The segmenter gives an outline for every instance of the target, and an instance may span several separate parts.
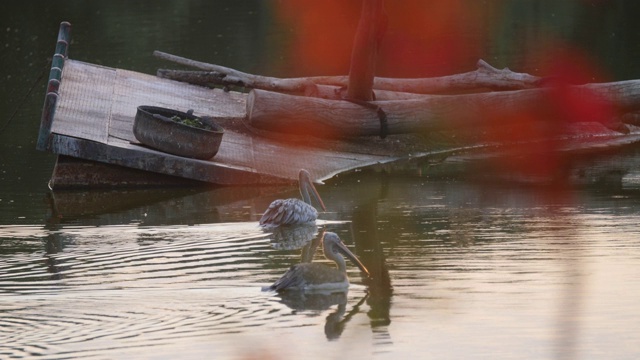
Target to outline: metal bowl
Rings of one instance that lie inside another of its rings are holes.
[[[209,159],[215,156],[218,152],[224,131],[222,127],[210,119],[194,116],[192,109],[188,113],[165,108],[150,106],[138,106],[133,128],[134,135],[139,142],[149,147],[171,154],[198,159]],[[211,130],[191,126],[171,120],[175,116],[185,119],[197,120],[211,128]]]

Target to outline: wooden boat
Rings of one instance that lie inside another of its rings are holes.
[[[267,136],[261,131],[247,127],[243,121],[247,115],[247,94],[194,85],[127,70],[107,67],[74,60],[68,57],[71,24],[63,22],[60,27],[48,83],[36,149],[57,154],[58,158],[50,183],[51,188],[82,187],[215,184],[220,185],[232,185],[295,184],[300,168],[308,169],[315,181],[320,182],[341,173],[361,168],[408,159],[439,157],[469,149],[476,150],[485,146],[476,144],[454,147],[438,148],[403,135],[393,135],[384,140],[371,136],[335,140],[297,137],[293,135]],[[136,139],[132,130],[137,108],[142,105],[157,106],[183,111],[193,109],[195,115],[212,117],[225,129],[218,153],[212,159],[195,159],[169,154],[143,146]],[[640,130],[635,127],[626,135],[598,127],[598,136],[587,141],[569,142],[558,147],[559,151],[576,152],[614,148],[640,142]]]

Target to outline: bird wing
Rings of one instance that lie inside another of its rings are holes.
[[[297,200],[288,204],[291,209],[287,211],[286,221],[289,224],[305,223],[315,221],[317,218],[317,210],[312,206],[304,202],[297,199],[292,199]]]
[[[343,282],[347,279],[346,275],[334,268],[329,267],[323,264],[315,263],[302,263],[291,266],[287,272],[271,286],[265,289],[279,292],[287,290],[303,290],[310,286],[316,286],[324,284],[339,283]]]
[[[260,225],[274,224],[278,224],[282,220],[284,209],[285,208],[283,204],[284,200],[279,199],[272,202],[266,210],[263,215],[259,221]]]
[[[299,199],[292,198],[290,199],[279,199],[272,202],[263,215],[260,220],[260,225],[280,225],[304,223],[314,221],[317,217],[317,210]]]
[[[276,291],[283,291],[287,289],[296,288],[302,288],[304,284],[304,279],[301,273],[303,270],[299,263],[290,267],[285,274],[272,285],[269,288],[269,290]]]

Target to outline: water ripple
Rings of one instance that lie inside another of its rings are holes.
[[[228,274],[229,269],[242,273],[256,268],[260,258],[251,254],[270,250],[265,234],[260,231],[254,223],[244,224],[231,224],[154,228],[131,226],[99,227],[91,228],[74,227],[50,233],[55,240],[62,237],[66,247],[60,253],[35,253],[12,257],[0,265],[0,287],[2,292],[21,292],[48,291],[63,287],[72,289],[87,285],[94,290],[98,287],[115,288],[136,287],[141,280],[145,280],[145,286],[184,285],[219,278],[223,281],[238,281]]]
[[[0,355],[11,357],[21,357],[58,354],[66,357],[83,358],[89,354],[83,352],[83,344],[90,342],[92,355],[100,355],[100,343],[109,344],[104,350],[108,354],[116,350],[170,342],[175,343],[182,339],[202,337],[233,332],[242,332],[251,327],[267,325],[287,312],[284,308],[271,301],[264,301],[267,295],[260,294],[254,287],[232,288],[219,287],[214,289],[173,291],[159,290],[125,290],[101,291],[99,295],[95,293],[62,293],[54,295],[38,295],[20,298],[22,306],[9,309],[4,307],[0,309],[3,315],[0,319],[0,339],[4,345],[0,346]],[[60,349],[65,349],[65,353],[59,353]],[[29,344],[42,344],[37,347]]]
[[[0,293],[3,297],[0,308],[0,358],[21,358],[37,356],[52,358],[105,358],[120,353],[130,354],[141,349],[209,338],[213,335],[249,332],[258,328],[303,326],[324,321],[322,317],[294,317],[290,308],[274,295],[260,292],[260,286],[277,279],[291,263],[298,261],[299,254],[286,255],[272,248],[268,236],[253,223],[144,228],[136,225],[93,227],[69,227],[38,235],[41,248],[30,253],[17,253],[0,264]],[[278,254],[275,261],[288,263],[273,265],[264,254]],[[47,240],[60,245],[56,251],[47,251]],[[355,294],[362,297],[362,290],[356,287]]]

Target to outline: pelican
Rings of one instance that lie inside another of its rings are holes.
[[[311,204],[310,193],[321,207],[323,211],[326,211],[325,206],[311,180],[311,176],[306,170],[302,169],[299,173],[299,188],[303,200],[295,198],[283,199],[276,200],[271,203],[261,218],[259,222],[261,226],[266,227],[294,224],[301,224],[314,222],[317,218],[318,212]]]
[[[325,232],[323,236],[323,249],[324,255],[327,259],[332,260],[337,264],[337,268],[333,268],[319,263],[301,263],[293,266],[278,280],[273,285],[263,288],[263,291],[273,291],[282,292],[288,290],[293,290],[313,292],[316,291],[324,292],[333,291],[343,291],[348,288],[349,284],[348,278],[346,272],[346,265],[344,257],[339,253],[341,252],[358,266],[362,272],[369,276],[369,272],[354,254],[346,247],[337,234],[330,232]]]

